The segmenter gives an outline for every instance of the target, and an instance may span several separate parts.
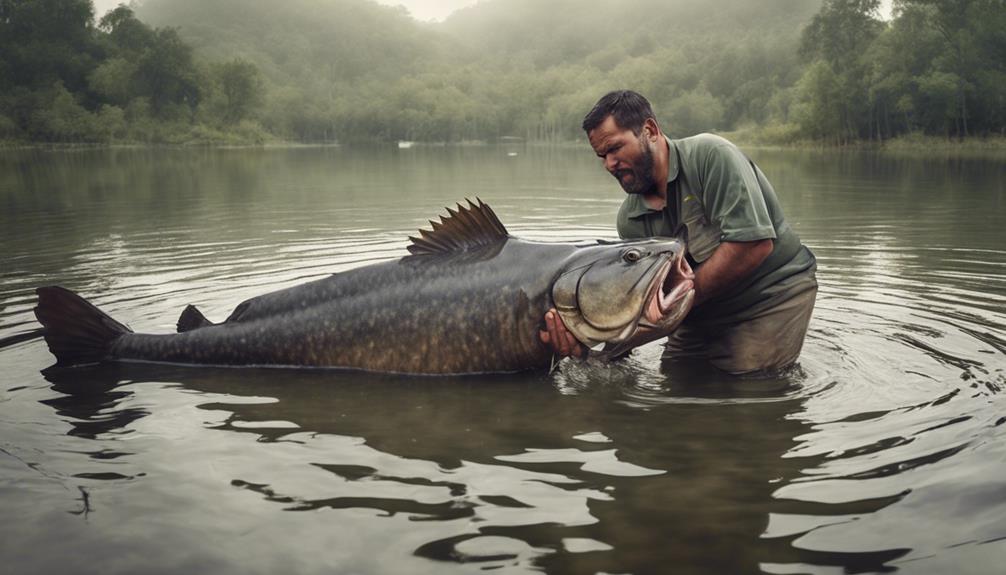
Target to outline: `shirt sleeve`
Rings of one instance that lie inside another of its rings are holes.
[[[773,239],[777,237],[757,176],[750,162],[736,146],[724,140],[712,144],[704,155],[703,167],[700,171],[702,179],[701,188],[707,217],[721,228],[721,241],[740,242]]]

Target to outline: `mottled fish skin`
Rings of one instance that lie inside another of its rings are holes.
[[[543,315],[552,306],[550,290],[566,259],[578,249],[570,244],[543,244],[508,238],[505,243],[454,255],[412,255],[399,260],[367,266],[249,300],[238,306],[225,323],[167,335],[127,334],[117,340],[110,353],[114,359],[212,365],[316,366],[417,374],[454,374],[516,371],[548,368],[553,352],[537,338]]]
[[[223,366],[321,367],[413,374],[501,373],[546,368],[554,359],[552,350],[540,341],[539,334],[546,311],[555,308],[572,334],[581,341],[614,345],[612,354],[670,333],[691,307],[691,282],[681,265],[684,249],[678,239],[660,238],[578,245],[529,242],[510,236],[491,208],[479,200],[445,210],[449,213],[411,239],[408,256],[395,261],[366,266],[240,303],[225,322],[213,325],[194,306],[188,306],[176,322],[179,333],[164,335],[137,334],[73,292],[57,285],[39,287],[35,315],[45,328],[45,340],[60,366],[83,365],[112,360]]]

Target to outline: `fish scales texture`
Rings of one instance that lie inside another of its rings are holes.
[[[178,334],[161,335],[127,334],[114,345],[112,355],[126,359],[214,365],[253,365],[332,366],[390,372],[444,374],[517,371],[548,366],[552,353],[537,340],[537,328],[550,304],[549,288],[561,261],[575,249],[564,245],[541,245],[510,238],[494,256],[481,260],[477,251],[464,257],[415,256],[344,272],[300,286],[248,300],[224,323]]]

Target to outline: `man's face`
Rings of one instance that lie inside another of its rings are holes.
[[[650,195],[657,192],[656,182],[653,176],[654,168],[653,150],[651,144],[644,136],[647,132],[643,129],[638,137],[632,130],[620,128],[612,116],[608,116],[602,123],[588,133],[588,139],[597,156],[602,159],[606,170],[616,178],[625,192],[632,194]]]

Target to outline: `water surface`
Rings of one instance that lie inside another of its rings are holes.
[[[128,365],[41,372],[54,360],[33,332],[34,287],[56,283],[74,289],[137,331],[170,332],[183,306],[192,302],[217,321],[248,297],[405,254],[406,237],[461,197],[480,197],[492,205],[513,234],[548,242],[611,237],[621,193],[587,148],[510,147],[320,148],[248,150],[118,150],[4,152],[0,157],[0,338],[9,338],[0,351],[0,556],[14,573],[469,573],[495,568],[507,573],[839,573],[843,572],[994,573],[1006,558],[1006,250],[1006,163],[1000,158],[912,157],[853,152],[749,151],[776,186],[788,218],[819,259],[820,292],[800,366],[774,379],[734,380],[701,365],[661,365],[658,342],[611,366],[567,362],[554,374],[451,378],[410,378],[323,371],[204,369]]]

